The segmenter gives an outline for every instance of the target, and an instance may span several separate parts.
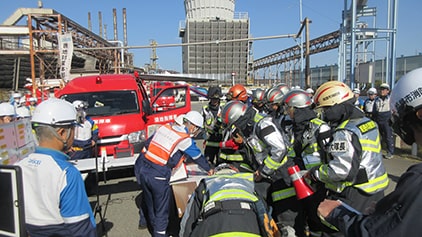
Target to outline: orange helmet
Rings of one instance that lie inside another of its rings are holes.
[[[350,88],[350,87],[343,83],[344,82],[336,81],[328,81],[320,86],[316,91],[314,97],[314,101],[317,106],[317,107],[321,107],[332,106],[336,104],[339,104],[351,99],[354,98],[354,94]]]
[[[244,102],[246,102],[248,98],[247,90],[246,89],[243,85],[239,84],[237,84],[231,87],[226,95],[227,100],[238,100]]]

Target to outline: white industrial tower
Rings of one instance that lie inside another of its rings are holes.
[[[208,77],[213,77],[219,80],[217,84],[228,85],[235,83],[247,84],[248,70],[252,64],[251,58],[249,54],[250,50],[250,42],[244,39],[249,39],[249,18],[247,13],[237,13],[234,11],[235,7],[235,0],[184,0],[186,15],[186,20],[180,25],[179,34],[183,42],[188,44],[182,48],[183,68],[183,73],[194,74],[201,74]],[[231,42],[220,42],[229,40]]]

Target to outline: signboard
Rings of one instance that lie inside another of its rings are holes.
[[[35,151],[36,143],[34,134],[32,133],[32,129],[30,121],[28,118],[23,119],[0,125],[0,165],[11,165]]]
[[[73,53],[73,44],[72,35],[69,31],[60,35],[58,35],[59,51],[59,57],[60,73],[60,77],[66,82],[70,80],[70,72]]]

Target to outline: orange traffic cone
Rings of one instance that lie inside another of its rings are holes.
[[[292,181],[296,192],[297,198],[299,200],[310,196],[314,193],[312,189],[302,176],[299,171],[300,171],[299,167],[296,165],[292,167],[290,167],[288,168],[288,172]]]

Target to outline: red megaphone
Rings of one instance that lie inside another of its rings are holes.
[[[299,200],[310,196],[314,193],[312,189],[302,176],[299,171],[300,171],[299,167],[296,165],[288,168],[288,172],[289,174],[295,189],[297,198]]]

